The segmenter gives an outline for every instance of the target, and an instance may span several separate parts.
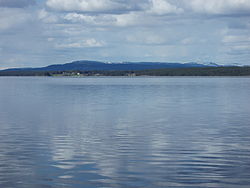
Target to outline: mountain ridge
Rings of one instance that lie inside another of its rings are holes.
[[[201,67],[218,67],[222,66],[215,63],[210,62],[206,64],[199,63],[195,62],[184,63],[172,62],[174,63],[166,62],[144,62],[146,61],[138,62],[122,62],[118,63],[114,62],[104,62],[100,61],[84,60],[76,60],[78,61],[73,61],[69,63],[61,64],[54,64],[43,67],[31,68],[33,67],[21,68],[13,68],[1,70],[2,71],[74,71],[79,70],[79,71],[108,70],[114,71],[119,70],[142,70],[151,69],[172,68],[182,68]]]

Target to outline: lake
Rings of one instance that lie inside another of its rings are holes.
[[[64,188],[129,187],[133,188],[190,187],[250,187],[250,77],[87,77],[83,78],[27,77],[0,77],[0,187],[7,188]]]

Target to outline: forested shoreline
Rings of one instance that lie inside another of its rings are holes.
[[[85,76],[250,76],[250,66],[247,66],[243,67],[203,67],[181,68],[165,68],[159,69],[137,70],[130,70],[132,71],[126,70],[114,70],[111,71],[107,70],[85,71],[76,70],[68,71],[40,71],[24,70],[0,71],[0,76],[80,76],[78,77]]]

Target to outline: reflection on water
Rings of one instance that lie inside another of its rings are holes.
[[[163,78],[106,78],[34,78],[1,77],[0,83],[0,187],[9,188],[18,187],[22,188],[45,187],[51,188],[64,187],[187,187],[250,187],[250,106],[248,102],[250,95],[250,78],[244,78]]]

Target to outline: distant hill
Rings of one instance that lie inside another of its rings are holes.
[[[112,63],[108,63],[97,61],[82,60],[80,61],[74,61],[70,63],[62,64],[56,64],[38,68],[17,68],[2,70],[3,71],[77,71],[75,70],[84,71],[121,71],[146,70],[153,69],[172,68],[182,68],[203,67],[217,67],[221,66],[214,63],[202,64],[193,62],[187,63],[174,63],[152,62],[134,62]]]
[[[70,63],[62,64],[56,64],[38,68],[20,68],[8,69],[0,71],[0,76],[79,76],[77,77],[86,76],[250,76],[250,66],[231,65],[219,65],[211,62],[205,63],[198,63],[194,62],[186,63],[174,63],[152,62],[134,62],[112,63],[108,63],[97,61],[81,60],[83,61],[74,61]]]

